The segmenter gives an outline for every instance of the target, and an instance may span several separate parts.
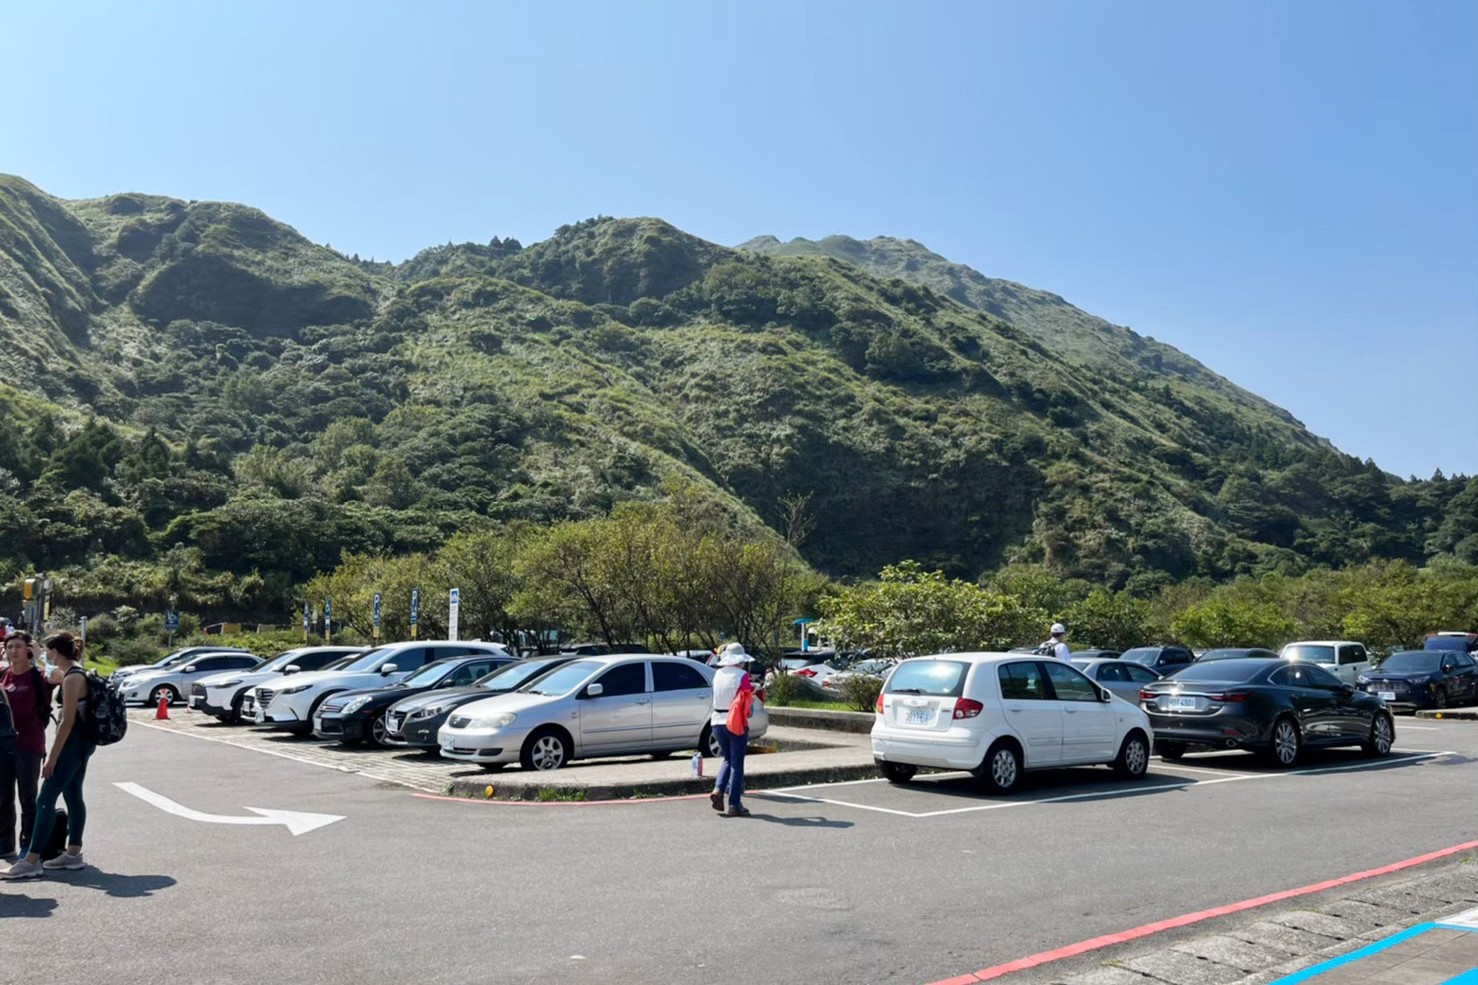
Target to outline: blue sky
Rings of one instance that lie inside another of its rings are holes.
[[[378,3],[374,2],[45,4],[0,0],[0,82],[9,96],[0,125],[0,167],[65,198],[135,191],[247,202],[348,253],[401,260],[426,245],[513,235],[527,244],[588,215],[658,215],[691,232],[728,245],[759,234],[911,237],[982,272],[1053,291],[1088,310],[1175,345],[1289,411],[1342,448],[1401,475],[1478,470],[1478,3],[1454,2],[966,2]]]

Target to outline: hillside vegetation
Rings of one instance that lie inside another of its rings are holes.
[[[724,249],[653,219],[587,219],[529,248],[511,240],[437,247],[393,267],[344,256],[247,207],[132,194],[87,201],[58,201],[18,178],[0,176],[0,339],[10,357],[0,393],[0,575],[39,567],[58,572],[77,606],[156,605],[174,591],[204,610],[283,616],[307,580],[352,555],[433,551],[459,531],[605,516],[620,503],[665,500],[677,489],[725,515],[733,530],[778,533],[820,573],[863,578],[904,557],[970,580],[1016,561],[1144,595],[1173,580],[1340,566],[1374,559],[1478,561],[1478,483],[1460,478],[1406,483],[1336,451],[1289,416],[1170,348],[1094,319],[1050,295],[986,279],[903,240],[834,249]]]

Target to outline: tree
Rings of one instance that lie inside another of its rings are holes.
[[[1224,596],[1215,596],[1184,610],[1171,620],[1171,630],[1176,639],[1190,646],[1212,648],[1233,646],[1275,648],[1294,636],[1295,621],[1275,604]]]
[[[1146,626],[1148,619],[1148,604],[1123,592],[1112,592],[1104,588],[1096,588],[1084,598],[1067,606],[1062,616],[1075,643],[1122,650],[1142,644],[1146,641]]]

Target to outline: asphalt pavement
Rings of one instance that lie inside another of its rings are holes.
[[[261,752],[141,727],[94,757],[89,773],[88,870],[0,887],[0,981],[103,980],[111,982],[318,983],[610,982],[928,983],[1131,927],[1386,865],[1474,838],[1478,724],[1400,721],[1396,753],[1380,762],[1349,752],[1315,753],[1294,773],[1279,773],[1238,754],[1195,755],[1176,765],[1155,761],[1146,782],[1120,781],[1104,768],[1052,771],[1009,798],[986,797],[961,777],[937,774],[900,789],[881,782],[851,782],[754,795],[752,819],[720,819],[703,798],[604,805],[507,803],[431,798],[395,785]],[[340,817],[299,834],[249,808]]]

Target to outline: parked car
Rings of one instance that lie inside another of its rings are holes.
[[[1478,701],[1478,664],[1467,652],[1452,650],[1409,650],[1395,653],[1382,662],[1378,668],[1368,670],[1357,679],[1357,684],[1367,692],[1378,697],[1393,709],[1412,710],[1423,708],[1441,708]]]
[[[788,672],[795,672],[811,666],[826,663],[837,655],[833,648],[821,648],[803,651],[799,650],[789,650],[781,654],[779,661],[779,667]]]
[[[1123,652],[1119,659],[1140,664],[1149,668],[1164,676],[1172,673],[1195,662],[1195,655],[1187,647],[1172,645],[1150,646],[1132,648]]]
[[[190,709],[211,715],[232,725],[241,720],[244,702],[251,688],[290,671],[323,669],[330,663],[364,652],[362,647],[327,646],[323,647],[304,647],[286,651],[247,672],[229,671],[208,676],[193,682],[187,704]]]
[[[708,668],[677,657],[615,655],[576,659],[512,692],[479,700],[455,711],[437,733],[442,757],[476,762],[494,770],[518,761],[526,770],[554,770],[578,758],[633,753],[661,753],[694,748],[715,757],[718,751],[709,723],[714,672]],[[762,700],[756,699],[750,725],[750,739],[758,739],[767,731],[768,717]]]
[[[453,711],[474,701],[515,690],[576,658],[566,655],[520,660],[497,668],[469,686],[453,688],[402,698],[386,710],[386,743],[390,745],[434,749],[439,746],[438,731]]]
[[[1427,635],[1424,641],[1423,648],[1427,650],[1455,650],[1471,654],[1478,653],[1478,633],[1459,631],[1444,631]]]
[[[119,685],[135,674],[173,667],[203,653],[250,653],[244,649],[228,647],[209,647],[195,646],[174,651],[150,664],[121,667],[110,676],[110,681]]]
[[[1280,652],[1281,658],[1319,665],[1342,681],[1353,685],[1359,676],[1370,669],[1371,663],[1367,649],[1363,644],[1351,641],[1305,641],[1286,644]]]
[[[1074,765],[1111,764],[1120,775],[1135,779],[1145,776],[1151,749],[1151,728],[1147,717],[1138,707],[1119,700],[1067,662],[983,651],[904,659],[889,676],[877,701],[877,715],[871,734],[873,754],[882,775],[893,783],[907,783],[920,767],[970,770],[991,790],[1002,794],[1017,788],[1024,770]]]
[[[406,678],[429,662],[446,657],[483,653],[510,656],[501,644],[483,642],[433,641],[410,641],[385,645],[368,651],[340,670],[302,673],[255,689],[256,706],[255,723],[300,734],[307,734],[313,728],[313,719],[321,704],[331,696],[344,691],[390,685]]]
[[[814,676],[812,680],[818,680],[823,688],[832,691],[839,691],[844,683],[849,679],[857,677],[868,677],[878,681],[882,681],[898,662],[894,659],[880,658],[870,658],[855,662],[845,670],[836,671],[826,676]],[[804,668],[798,675],[803,674],[805,670],[815,668]]]
[[[263,660],[251,654],[237,651],[207,651],[194,654],[171,665],[139,672],[127,677],[120,688],[125,704],[155,705],[166,698],[171,705],[182,700],[196,681],[225,671],[248,670],[260,665]]]
[[[1081,661],[1107,659],[1116,659],[1120,657],[1122,651],[1096,648],[1089,648],[1070,652],[1070,660],[1074,662]]]
[[[632,643],[621,643],[611,644],[595,642],[571,643],[562,644],[559,649],[560,653],[572,656],[590,656],[616,654],[645,653],[646,649],[643,645]]]
[[[365,647],[358,647],[351,654],[339,657],[317,668],[305,668],[292,663],[282,670],[281,676],[314,670],[327,672],[343,670],[371,648]],[[256,699],[257,685],[248,685],[242,697],[240,720],[255,724],[258,707]],[[273,675],[264,679],[270,681],[280,675]]]
[[[1207,650],[1197,658],[1198,663],[1237,659],[1269,659],[1274,660],[1281,659],[1278,654],[1266,648],[1219,648]]]
[[[1139,693],[1142,685],[1161,679],[1162,675],[1141,664],[1110,658],[1080,660],[1074,654],[1071,663],[1080,670],[1091,680],[1112,692],[1117,697],[1129,702],[1137,707],[1139,702]]]
[[[1356,690],[1314,662],[1248,659],[1205,662],[1182,670],[1170,678],[1146,685],[1141,692],[1141,706],[1148,714],[1154,730],[1156,752],[1164,759],[1179,759],[1191,747],[1252,750],[1262,754],[1277,766],[1292,766],[1304,747],[1361,746],[1369,755],[1384,756],[1389,752],[1395,737],[1393,718],[1380,698]]]
[[[320,705],[313,719],[313,732],[318,738],[335,739],[345,744],[369,743],[375,746],[386,746],[387,732],[386,714],[389,708],[403,698],[419,695],[431,690],[466,687],[495,669],[511,664],[517,659],[508,654],[479,653],[474,655],[445,658],[428,663],[404,679],[387,687],[344,691],[334,694]]]

